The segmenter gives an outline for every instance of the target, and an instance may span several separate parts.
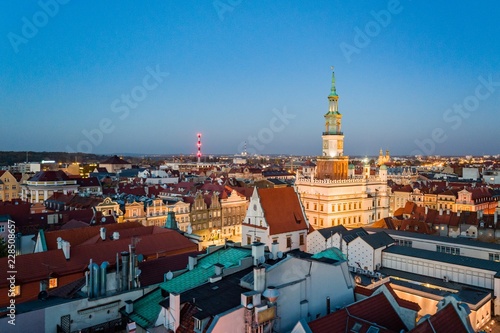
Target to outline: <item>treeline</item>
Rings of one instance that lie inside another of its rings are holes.
[[[16,163],[20,163],[28,161],[31,162],[40,162],[43,160],[53,160],[59,163],[66,163],[77,162],[82,163],[97,162],[102,161],[110,157],[107,155],[102,155],[79,153],[55,152],[37,152],[31,151],[27,152],[13,151],[0,151],[0,166],[5,166],[12,165]]]

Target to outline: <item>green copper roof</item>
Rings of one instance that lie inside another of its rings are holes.
[[[336,91],[335,80],[335,75],[333,71],[332,72],[332,78],[331,93],[330,92],[329,96],[338,96]]]
[[[193,270],[184,273],[168,281],[161,283],[158,289],[155,290],[134,302],[134,311],[128,317],[140,326],[144,328],[151,327],[156,321],[161,310],[161,306],[159,304],[163,299],[161,291],[162,289],[168,292],[172,292],[181,293],[185,291],[196,287],[207,282],[209,278],[215,274],[214,265],[219,263],[226,267],[233,267],[239,265],[240,260],[251,255],[251,249],[241,248],[235,248],[230,247],[226,248],[222,248],[205,256],[198,259],[198,263]]]
[[[331,259],[339,261],[343,261],[347,259],[346,258],[344,254],[337,248],[336,247],[332,247],[321,252],[317,253],[312,256],[312,258],[316,259],[325,258]]]
[[[42,229],[40,229],[39,232],[40,241],[42,245],[42,251],[47,251],[47,246],[45,237],[44,232],[44,230]]]

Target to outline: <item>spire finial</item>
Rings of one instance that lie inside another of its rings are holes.
[[[329,96],[338,96],[336,90],[335,81],[334,66],[331,66],[332,74],[332,79],[331,92]]]

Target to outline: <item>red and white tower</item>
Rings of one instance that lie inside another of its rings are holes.
[[[199,164],[201,161],[201,133],[198,133],[197,136],[197,150],[198,148],[197,155],[197,160]]]

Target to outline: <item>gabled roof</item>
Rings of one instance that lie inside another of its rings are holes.
[[[359,237],[368,235],[368,234],[362,227],[358,228],[352,229],[342,233],[342,239],[348,244],[356,238]]]
[[[464,325],[460,317],[452,304],[450,303],[440,310],[433,315],[429,317],[421,322],[413,329],[408,332],[411,333],[469,333],[469,332]]]
[[[360,237],[369,245],[374,249],[376,249],[389,246],[389,245],[394,244],[394,239],[384,232],[376,232],[378,233],[364,235]]]
[[[330,238],[331,236],[335,234],[340,233],[344,234],[348,230],[342,225],[337,225],[339,226],[335,226],[326,228],[318,229],[318,232],[326,239]]]
[[[313,333],[337,333],[354,332],[358,333],[375,332],[385,333],[407,331],[407,328],[383,292],[375,295],[352,304],[344,308],[329,314],[319,319],[309,322],[308,326]],[[373,327],[371,331],[368,330]]]
[[[412,310],[416,312],[420,311],[421,309],[420,305],[417,303],[400,298],[395,292],[390,283],[388,282],[384,284],[383,284],[391,294],[400,307],[401,307]],[[354,291],[356,294],[360,294],[366,296],[371,296],[374,292],[380,288],[380,286],[376,288],[371,289],[358,285],[357,284]]]
[[[115,164],[130,165],[131,163],[122,159],[116,155],[113,155],[115,156],[109,158],[106,160],[102,162],[99,163],[101,164]]]
[[[285,187],[283,188],[279,188],[257,189],[261,204],[264,212],[265,218],[269,226],[269,231],[271,235],[275,235],[290,232],[304,230],[308,230],[308,224],[305,216],[302,210],[300,201],[296,192],[292,187]]]

